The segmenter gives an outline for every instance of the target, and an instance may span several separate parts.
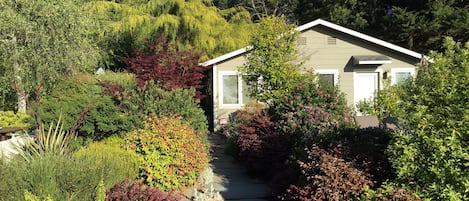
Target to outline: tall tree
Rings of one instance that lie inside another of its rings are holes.
[[[263,17],[271,15],[278,16],[282,15],[287,17],[285,18],[290,22],[296,22],[295,15],[295,10],[300,0],[236,0],[232,1],[220,0],[213,0],[214,5],[221,9],[226,9],[235,7],[240,6],[246,9],[250,12],[253,21],[257,21]]]
[[[250,43],[250,49],[248,54],[246,55],[247,61],[245,65],[240,67],[240,71],[244,74],[243,78],[250,87],[251,92],[250,96],[254,97],[258,100],[266,102],[274,96],[282,94],[286,90],[293,85],[300,72],[300,64],[294,63],[298,61],[297,44],[298,32],[294,30],[294,26],[287,23],[284,17],[278,17],[270,16],[262,18],[259,22],[257,31],[252,36]]]
[[[249,13],[244,10],[236,9],[229,9],[221,11],[215,7],[210,5],[210,1],[202,0],[189,0],[185,1],[177,0],[150,0],[146,1],[136,0],[126,0],[122,1],[91,1],[87,4],[87,8],[91,11],[99,15],[105,26],[102,36],[108,39],[107,47],[115,56],[115,62],[123,62],[128,55],[131,55],[135,48],[143,47],[146,43],[155,41],[159,35],[163,33],[172,41],[177,44],[177,49],[182,50],[193,48],[198,52],[203,53],[201,59],[206,59],[223,54],[246,45],[248,41],[253,26],[251,22]]]
[[[44,0],[40,1],[18,0],[2,0],[0,4],[0,76],[4,83],[0,86],[2,99],[16,91],[18,102],[17,110],[25,111],[27,97],[38,85],[42,85],[47,93],[53,87],[60,76],[64,74],[71,74],[81,71],[91,71],[97,68],[101,58],[100,52],[91,36],[96,28],[93,18],[81,9],[81,2],[73,0]]]

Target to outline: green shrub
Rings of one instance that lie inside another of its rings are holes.
[[[83,158],[79,160],[74,157],[49,154],[42,157],[37,157],[27,162],[19,158],[14,158],[7,162],[2,161],[0,172],[0,190],[1,196],[0,200],[24,200],[24,191],[27,191],[39,198],[45,198],[49,197],[53,200],[88,201],[94,201],[97,195],[97,189],[100,183],[104,178],[104,184],[109,187],[113,186],[115,179],[119,181],[125,178],[115,177],[112,173],[116,172],[115,168],[120,168],[113,166],[118,162],[113,158],[107,158],[97,165],[94,157],[88,158]]]
[[[79,136],[95,139],[101,139],[110,135],[128,132],[134,127],[140,123],[137,117],[122,112],[120,108],[114,105],[110,96],[103,96],[101,93],[101,88],[93,75],[78,75],[76,76],[64,78],[50,95],[41,100],[40,105],[40,119],[47,125],[61,114],[63,115],[64,129],[68,130],[76,128]],[[77,122],[78,119],[82,120]]]
[[[38,157],[42,157],[50,155],[68,155],[71,151],[69,147],[70,143],[74,136],[73,135],[69,135],[67,131],[63,130],[63,126],[60,115],[57,122],[52,122],[47,130],[45,128],[43,123],[40,123],[39,128],[35,130],[35,138],[28,141],[26,141],[19,154],[24,160],[29,161],[33,159]]]
[[[27,128],[31,126],[30,125],[31,117],[27,114],[21,112],[5,111],[0,111],[0,128],[3,127],[23,127]]]
[[[98,142],[94,142],[88,145],[84,148],[77,151],[74,156],[77,161],[88,161],[94,163],[95,171],[106,171],[102,173],[102,178],[105,184],[106,189],[110,188],[114,184],[121,181],[124,178],[134,178],[138,175],[138,171],[139,163],[137,154],[132,150],[123,147],[123,139],[122,144],[113,142],[108,143],[108,141]]]
[[[401,118],[405,119],[404,130],[393,133],[391,144],[389,151],[392,163],[397,172],[398,180],[402,184],[412,183],[414,188],[421,188],[423,192],[423,197],[430,198],[434,200],[469,200],[469,98],[469,42],[464,46],[447,38],[445,45],[445,51],[441,53],[432,53],[433,63],[420,68],[415,80],[407,85],[404,92],[401,96],[402,101],[400,105],[407,114]]]
[[[174,117],[180,117],[199,133],[204,134],[208,131],[208,123],[204,112],[199,105],[199,101],[193,98],[195,94],[195,90],[182,89],[178,88],[170,91],[163,90],[151,82],[147,82],[144,86],[126,92],[131,95],[122,105],[125,111],[135,115],[147,115],[154,114],[159,117],[167,116]]]
[[[375,190],[367,189],[365,191],[362,195],[358,200],[365,201],[421,201],[422,199],[416,193],[404,186],[399,186],[395,184],[390,183],[388,184],[384,184],[379,188]]]
[[[160,118],[150,116],[147,120],[143,129],[139,129],[128,133],[125,137],[129,144],[138,154],[141,161],[140,174],[140,178],[144,179],[147,184],[154,186],[166,191],[173,189],[178,189],[189,186],[195,183],[200,171],[207,166],[208,162],[207,150],[200,137],[194,130],[179,120],[181,119],[164,117]]]
[[[86,148],[82,149],[71,155],[67,147],[70,138],[61,131],[59,126],[46,132],[41,132],[45,135],[38,135],[37,140],[27,145],[26,152],[17,156],[11,158],[8,162],[3,159],[0,162],[0,192],[2,196],[0,200],[23,200],[24,190],[30,193],[30,198],[50,198],[53,200],[94,200],[98,196],[102,196],[103,188],[110,188],[116,183],[125,178],[133,178],[137,176],[138,172],[138,161],[137,156],[134,151],[121,148],[116,139],[112,139],[108,142],[97,142],[89,144]],[[121,138],[119,142],[124,143]]]
[[[384,84],[384,88],[376,92],[376,96],[373,98],[362,100],[357,103],[356,107],[358,111],[365,115],[377,115],[380,120],[389,117],[398,117],[403,116],[404,112],[399,105],[400,101],[400,94],[403,93],[403,88],[401,84],[397,85],[390,85],[390,79],[387,79]]]

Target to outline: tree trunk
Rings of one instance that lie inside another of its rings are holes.
[[[19,64],[16,62],[15,62],[13,67],[14,69],[14,74],[16,86],[17,95],[18,105],[18,111],[22,112],[26,112],[26,102],[27,100],[25,91],[23,86],[21,77],[19,72],[21,71]]]

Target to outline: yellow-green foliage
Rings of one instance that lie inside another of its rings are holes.
[[[22,112],[18,112],[16,113],[12,111],[0,111],[0,127],[28,127],[30,126],[29,122],[31,118],[28,114]]]
[[[202,142],[201,136],[198,136],[196,132],[187,125],[182,123],[181,119],[164,117],[160,118],[154,117],[149,117],[146,121],[143,129],[136,130],[127,134],[126,138],[130,146],[137,152],[142,163],[140,170],[140,177],[144,179],[151,186],[155,186],[165,191],[187,187],[195,183],[200,172],[204,168],[208,165],[208,159],[207,150],[205,146]]]
[[[109,188],[116,183],[126,178],[134,178],[137,176],[139,163],[135,152],[129,149],[122,147],[117,138],[118,137],[112,137],[110,142],[106,141],[100,142],[94,142],[76,152],[74,155],[75,158],[80,161],[92,161],[95,167],[100,168],[104,166],[111,167],[106,170],[106,174],[104,174],[102,179],[104,183],[106,188]]]
[[[85,6],[86,10],[94,14],[100,18],[105,22],[102,36],[111,38],[112,42],[123,40],[129,40],[128,36],[136,43],[141,45],[155,39],[155,35],[164,34],[178,43],[179,48],[186,49],[193,46],[197,51],[206,54],[201,58],[205,59],[228,52],[246,45],[254,27],[249,12],[242,8],[230,9],[221,12],[215,7],[209,4],[204,0],[157,0],[135,1],[108,1],[98,0],[88,2]]]
[[[33,194],[28,191],[25,191],[24,193],[24,197],[25,201],[53,201],[53,199],[49,196],[45,197],[47,198],[41,199],[37,196]]]

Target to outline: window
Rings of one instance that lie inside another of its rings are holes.
[[[318,81],[320,85],[331,87],[335,86],[338,82],[338,70],[315,70],[315,74],[316,72],[318,75]]]
[[[220,94],[220,101],[222,105],[241,105],[252,100],[248,95],[248,90],[247,85],[244,81],[239,73],[234,71],[226,71],[224,72],[220,72]]]
[[[415,73],[415,69],[413,68],[398,68],[394,69],[391,69],[391,83],[393,84],[397,84],[406,80],[413,77]]]

